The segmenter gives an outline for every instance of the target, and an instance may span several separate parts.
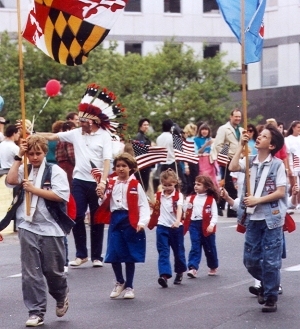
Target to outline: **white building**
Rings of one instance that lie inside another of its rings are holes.
[[[193,48],[198,55],[205,57],[213,56],[218,51],[228,52],[224,60],[232,60],[241,63],[241,48],[219,11],[216,0],[129,0],[125,10],[113,27],[103,44],[108,45],[109,40],[118,40],[118,51],[124,53],[128,51],[137,52],[144,55],[150,52],[155,52],[157,48],[161,46],[165,40],[174,37],[177,42],[183,42]],[[300,85],[300,0],[267,0],[267,6],[264,19],[265,27],[265,38],[262,61],[258,63],[248,65],[248,73],[247,78],[248,90],[256,90],[296,86]],[[17,32],[16,0],[0,0],[0,32],[6,30],[10,32]],[[31,0],[21,0],[22,6],[22,20],[25,21],[27,7]]]

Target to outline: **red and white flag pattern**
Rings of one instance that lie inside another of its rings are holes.
[[[199,160],[199,156],[195,154],[195,147],[193,142],[186,141],[186,139],[182,139],[181,137],[176,134],[173,134],[173,145],[175,156],[176,161],[182,161],[191,163],[198,164]]]

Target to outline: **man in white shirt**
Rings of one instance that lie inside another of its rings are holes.
[[[4,140],[0,143],[0,167],[3,168],[10,168],[12,165],[14,161],[14,157],[19,154],[19,146],[16,145],[16,143],[19,139],[20,135],[19,130],[15,125],[10,125],[6,128],[5,132],[5,136]]]

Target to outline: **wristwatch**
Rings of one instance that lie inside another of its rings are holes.
[[[14,160],[17,161],[22,161],[22,157],[20,157],[17,155],[15,155]]]

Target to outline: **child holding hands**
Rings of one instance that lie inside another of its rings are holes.
[[[191,242],[191,248],[188,260],[188,268],[189,270],[187,274],[190,278],[196,278],[202,254],[202,248],[204,249],[209,269],[208,275],[213,276],[217,274],[218,262],[216,243],[216,238],[215,234],[216,230],[216,225],[218,218],[218,213],[217,202],[219,199],[219,194],[211,178],[207,176],[200,175],[196,177],[194,189],[196,194],[187,198],[185,206],[186,210],[185,218],[184,222],[185,232],[189,230]]]
[[[174,284],[181,284],[183,274],[186,270],[186,264],[184,244],[183,226],[181,222],[182,215],[183,197],[178,188],[178,178],[176,174],[171,168],[162,172],[160,176],[160,180],[162,188],[162,192],[156,192],[156,200],[151,218],[148,226],[151,230],[157,225],[156,235],[157,241],[157,248],[159,256],[158,261],[159,277],[158,282],[163,288],[167,288],[168,284],[167,280],[172,277],[172,273],[170,259],[170,247],[172,248],[174,255],[174,270],[176,274]]]
[[[110,298],[116,298],[125,290],[123,298],[128,299],[134,299],[133,281],[136,263],[145,261],[146,243],[146,238],[144,228],[148,223],[150,218],[150,209],[147,197],[142,187],[132,174],[137,170],[137,164],[135,159],[128,153],[123,153],[115,158],[113,162],[113,168],[117,175],[117,179],[111,179],[108,183],[103,202],[96,212],[95,219],[96,223],[110,224],[108,232],[107,249],[105,259],[105,263],[111,263],[116,279],[116,283],[110,295]],[[124,279],[122,271],[122,263],[125,263],[126,280]],[[102,192],[97,190],[98,195]]]

